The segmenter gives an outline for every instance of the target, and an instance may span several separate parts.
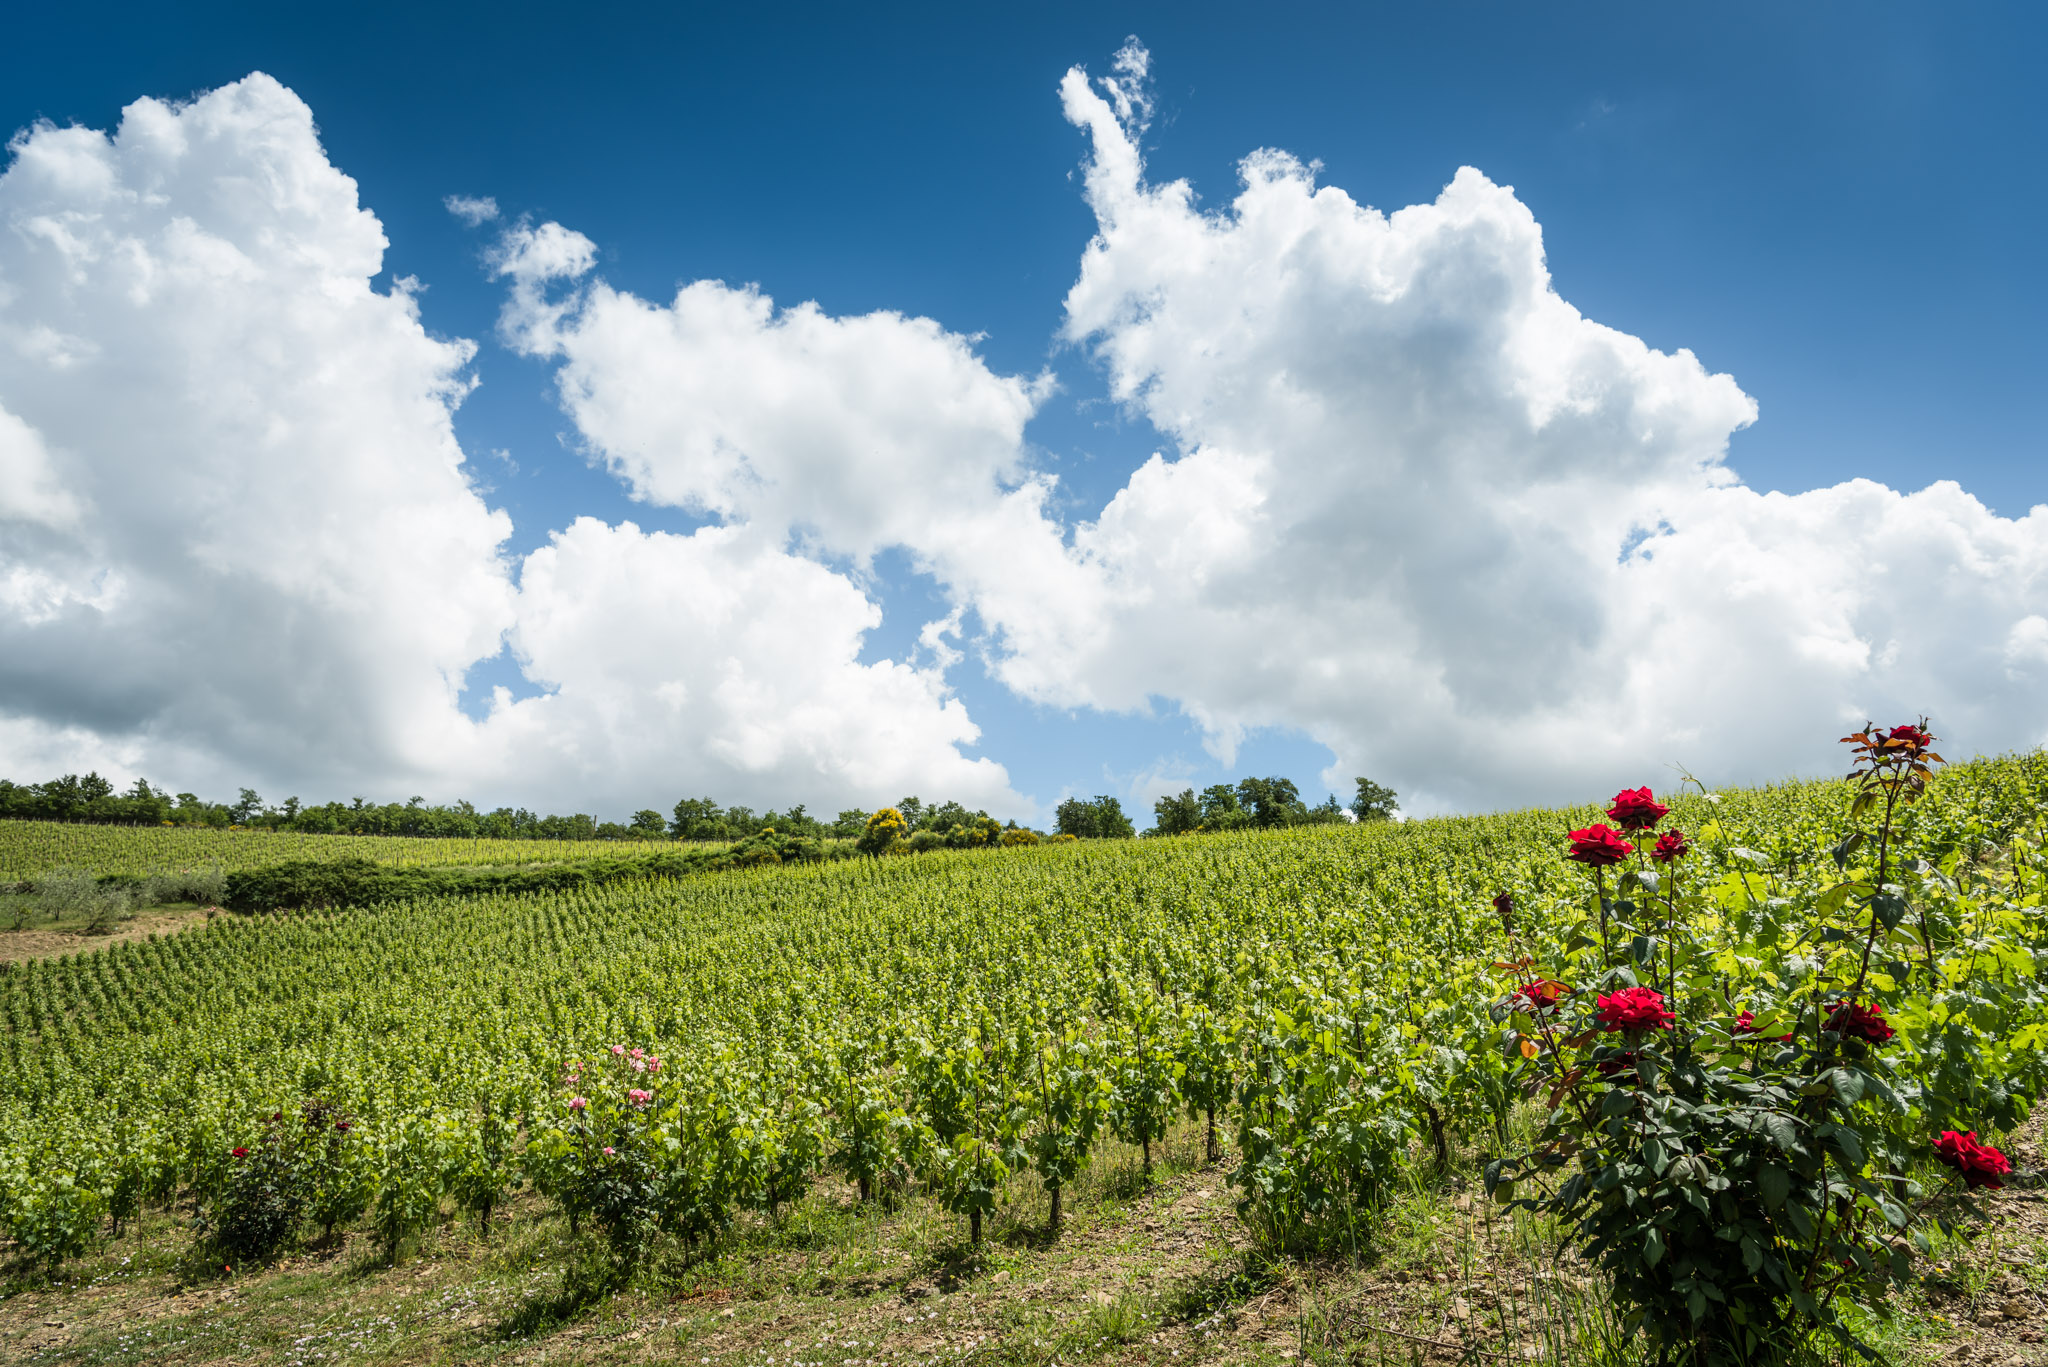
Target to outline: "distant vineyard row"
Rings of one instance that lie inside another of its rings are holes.
[[[28,879],[53,869],[85,869],[101,875],[141,876],[215,867],[229,873],[300,860],[364,859],[399,868],[481,867],[548,864],[588,858],[590,846],[551,840],[449,839],[417,837],[326,835],[235,828],[135,827],[13,820],[0,822],[0,882]]]

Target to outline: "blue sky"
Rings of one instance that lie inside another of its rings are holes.
[[[1537,220],[1556,292],[1594,321],[1733,377],[1759,414],[1728,439],[1727,464],[1750,489],[1798,494],[1862,476],[1905,494],[1950,478],[2005,520],[2048,500],[2042,473],[2043,158],[2048,109],[2033,91],[2044,23],[2033,7],[1569,5],[1095,6],[1012,7],[586,7],[572,14],[531,6],[51,10],[18,16],[0,62],[0,121],[112,128],[136,98],[184,99],[264,70],[310,106],[328,159],[356,182],[391,242],[376,288],[413,275],[427,332],[480,343],[454,427],[490,505],[510,515],[507,552],[523,557],[580,516],[685,534],[715,519],[639,499],[592,461],[554,392],[556,362],[495,340],[507,287],[484,262],[505,223],[558,221],[596,244],[596,273],[614,289],[660,303],[693,279],[755,284],[783,307],[811,299],[833,317],[896,309],[969,336],[993,373],[1057,377],[1024,433],[1034,467],[1059,477],[1050,505],[1067,527],[1093,519],[1152,452],[1179,450],[1140,407],[1111,401],[1104,357],[1061,336],[1065,300],[1098,222],[1078,176],[1090,144],[1062,114],[1057,84],[1073,65],[1100,77],[1130,33],[1150,49],[1154,114],[1140,137],[1151,184],[1186,178],[1207,211],[1230,203],[1243,156],[1270,147],[1318,164],[1317,179],[1385,211],[1433,201],[1462,165],[1508,187]],[[1250,772],[1284,772],[1319,797],[1330,764],[1370,760],[1312,725],[1252,724],[1226,764],[1170,688],[1147,684],[1152,716],[1029,696],[992,676],[972,651],[945,676],[1016,793],[1046,805],[1072,789],[1142,798],[1166,775],[1200,785]],[[951,591],[896,548],[861,582],[882,611],[861,659],[903,659]],[[471,668],[465,707],[480,716],[490,684],[538,693],[506,653]],[[473,230],[442,208],[446,195],[492,196],[505,217]],[[1436,786],[1440,805],[1487,805],[1481,775]],[[612,804],[622,811],[663,795],[635,789]]]

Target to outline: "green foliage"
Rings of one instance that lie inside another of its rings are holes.
[[[1114,979],[1105,985],[1108,1001],[1106,1043],[1108,1052],[1109,1118],[1114,1133],[1126,1143],[1142,1147],[1144,1168],[1149,1177],[1152,1163],[1151,1146],[1163,1138],[1168,1124],[1183,1104],[1178,1083],[1185,1067],[1175,1055],[1163,1028],[1164,1012],[1154,992]]]
[[[201,1229],[215,1251],[231,1265],[271,1262],[296,1236],[307,1204],[309,1182],[293,1135],[280,1112],[264,1123],[263,1133],[252,1146],[237,1148],[231,1155],[231,1166],[205,1210]]]
[[[1356,778],[1356,793],[1350,807],[1353,816],[1360,822],[1391,819],[1399,811],[1397,795],[1393,790],[1361,776]]]
[[[844,847],[823,845],[804,836],[785,836],[770,828],[727,847],[709,850],[667,849],[643,856],[555,863],[537,868],[485,869],[400,868],[353,856],[330,860],[298,860],[229,874],[222,885],[222,902],[229,910],[246,913],[372,905],[429,898],[486,894],[518,894],[597,887],[623,881],[679,876],[723,869],[827,860],[851,854]]]
[[[90,1175],[44,1163],[25,1162],[12,1153],[0,1161],[0,1198],[5,1200],[6,1230],[24,1255],[54,1273],[64,1260],[85,1253],[106,1213],[106,1196]]]
[[[2045,1078],[2041,821],[2048,763],[2031,756],[1962,766],[1931,782],[1881,843],[1874,810],[1854,818],[1864,842],[1844,849],[1854,790],[1817,783],[1685,799],[1670,816],[1699,842],[1675,880],[1607,880],[1610,966],[1597,955],[1603,919],[1560,837],[1593,813],[1546,811],[984,851],[937,848],[915,860],[783,860],[783,832],[741,842],[761,866],[702,876],[601,878],[279,917],[218,916],[184,933],[0,970],[0,1219],[28,1256],[54,1266],[153,1201],[213,1206],[236,1182],[233,1147],[258,1148],[267,1115],[294,1115],[307,1229],[369,1227],[396,1248],[445,1219],[496,1221],[509,1191],[529,1182],[626,1276],[665,1238],[705,1249],[746,1212],[774,1208],[829,1168],[887,1199],[916,1188],[966,1216],[968,1238],[1020,1168],[1065,1188],[1117,1130],[1141,1143],[1172,1113],[1215,1114],[1246,1220],[1269,1247],[1351,1249],[1370,1242],[1392,1172],[1440,1145],[1519,1163],[1508,1108],[1553,1063],[1585,1099],[1626,1093],[1627,1134],[1651,1134],[1659,1153],[1615,1139],[1602,1167],[1654,1171],[1663,1268],[1720,1251],[1742,1267],[1740,1238],[1690,1245],[1675,1146],[1778,1157],[1788,1210],[1851,1198],[1868,1234],[1884,1216],[1847,1177],[1839,1137],[1850,1115],[1877,1198],[1944,1217],[1959,1194],[1889,1195],[1895,1175],[1925,1181],[1931,1132],[1975,1128],[1987,1142],[2026,1114]],[[1602,1075],[1599,1038],[1538,1058],[1493,965],[1527,958],[1524,969],[1606,992],[1602,972],[1665,983],[1697,1035],[1686,1064],[1672,1039],[1647,1043],[1655,1080]],[[1872,918],[1878,923],[1865,991],[1899,1033],[1882,1048],[1806,1073],[1820,1046],[1814,989],[1852,986]],[[109,839],[184,839],[198,852],[299,836],[52,826]],[[1790,1138],[1722,1124],[1742,1086],[1798,1121]],[[1738,1009],[1806,1042],[1792,1064],[1731,1029]],[[1786,1238],[1760,1187],[1758,1220]],[[644,1072],[613,1041],[642,1041]]]
[[[1202,809],[1191,787],[1178,794],[1157,799],[1154,804],[1155,825],[1148,834],[1162,836],[1192,834],[1202,826]]]
[[[878,810],[869,817],[856,847],[861,853],[876,856],[886,853],[904,839],[909,830],[909,824],[902,812],[894,808],[886,807]]]
[[[1247,1056],[1239,1090],[1238,1165],[1229,1179],[1240,1192],[1239,1210],[1266,1244],[1283,1252],[1308,1252],[1359,1248],[1415,1133],[1414,1100],[1398,1086],[1399,1030],[1388,1021],[1384,1000],[1349,973],[1318,985],[1291,978],[1283,982],[1253,981],[1253,1001],[1245,1022]]]
[[[1848,1304],[1882,1316],[1891,1289],[1910,1282],[1915,1241],[1925,1250],[1924,1221],[1943,1218],[1948,1197],[1917,1180],[1943,1129],[1993,1130],[2023,1117],[2041,1078],[2039,955],[2048,947],[2038,897],[2013,905],[2014,884],[1972,907],[1956,879],[1916,860],[1910,874],[1899,866],[1913,835],[1906,813],[1928,776],[1915,751],[1869,758],[1830,855],[1808,873],[1731,842],[1719,820],[1699,827],[1710,854],[1668,831],[1648,858],[1661,805],[1633,830],[1634,856],[1617,868],[1593,867],[1584,912],[1516,906],[1527,948],[1503,965],[1522,985],[1500,1000],[1524,1060],[1518,1082],[1548,1099],[1549,1113],[1533,1150],[1492,1164],[1488,1183],[1510,1202],[1566,1219],[1613,1283],[1627,1326],[1641,1329],[1663,1353],[1714,1365],[1781,1360],[1819,1331],[1863,1352],[1842,1314]]]
[[[1102,795],[1090,800],[1071,798],[1062,801],[1056,810],[1056,833],[1083,839],[1113,839],[1134,837],[1135,829],[1123,811],[1119,800],[1112,796]]]
[[[359,1121],[316,1097],[303,1103],[301,1117],[303,1132],[302,1160],[308,1187],[305,1216],[321,1229],[323,1238],[331,1238],[337,1227],[349,1225],[367,1212],[377,1196],[377,1155],[367,1141]]]
[[[1021,1153],[1041,1179],[1051,1198],[1049,1224],[1056,1235],[1061,1223],[1063,1193],[1085,1167],[1098,1134],[1114,1103],[1114,1088],[1102,1065],[1101,1050],[1074,1026],[1058,1030],[1040,1029],[1032,1042],[1032,1054],[1012,1116],[1012,1129],[1021,1136]]]

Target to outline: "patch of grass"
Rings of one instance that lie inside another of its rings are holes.
[[[865,1361],[893,1367],[1260,1364],[1270,1367],[1440,1367],[1525,1362],[1544,1367],[1643,1367],[1642,1347],[1620,1329],[1598,1278],[1561,1247],[1555,1224],[1486,1204],[1463,1167],[1446,1176],[1420,1170],[1396,1189],[1357,1252],[1304,1261],[1259,1250],[1235,1218],[1221,1172],[1200,1162],[1198,1126],[1184,1149],[1170,1139],[1150,1184],[1126,1185],[1136,1155],[1107,1148],[1099,1180],[1077,1185],[1062,1239],[1042,1240],[1044,1193],[1028,1175],[1013,1182],[979,1252],[967,1248],[965,1223],[914,1192],[886,1208],[829,1181],[775,1213],[746,1216],[714,1247],[662,1244],[629,1286],[611,1280],[595,1239],[572,1239],[563,1220],[526,1192],[486,1240],[452,1216],[395,1269],[360,1232],[331,1247],[303,1247],[272,1268],[226,1276],[190,1261],[195,1231],[175,1213],[152,1209],[54,1283],[24,1271],[0,1295],[0,1361],[121,1365],[151,1363],[425,1364],[529,1360],[568,1364],[671,1359],[743,1367]],[[1902,1367],[1921,1367],[1973,1332],[1973,1306],[2048,1284],[2048,1242],[2012,1225],[2013,1202],[2003,1223],[1965,1228],[1939,1242],[1933,1264],[1949,1268],[1888,1321],[1858,1327]],[[1811,1367],[1841,1361],[1818,1347]]]

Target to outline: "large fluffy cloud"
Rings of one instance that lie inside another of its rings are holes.
[[[1824,763],[1835,726],[1926,711],[1968,749],[2039,743],[2048,732],[2048,508],[2016,521],[1994,516],[1951,483],[1906,496],[1862,481],[1790,497],[1743,488],[1723,464],[1729,435],[1757,415],[1731,378],[1584,318],[1551,288],[1538,224],[1511,191],[1463,169],[1435,202],[1384,214],[1362,206],[1283,153],[1247,157],[1239,196],[1221,213],[1198,212],[1186,183],[1147,184],[1137,141],[1142,64],[1095,89],[1077,70],[1061,86],[1067,115],[1093,139],[1085,186],[1100,227],[1068,298],[1067,335],[1101,358],[1114,393],[1174,441],[1177,459],[1148,462],[1093,523],[1076,529],[1069,558],[1095,586],[1049,613],[1031,599],[980,607],[1004,637],[1000,676],[1030,697],[1122,709],[1168,698],[1201,723],[1222,755],[1252,726],[1297,727],[1336,750],[1331,781],[1369,772],[1434,805],[1485,805],[1584,792],[1657,758],[1684,759],[1710,778],[1757,778]]]
[[[489,788],[621,794],[621,778],[662,793],[743,797],[759,805],[808,801],[826,811],[914,791],[946,793],[968,801],[1021,808],[999,764],[961,756],[979,733],[936,670],[887,661],[859,664],[862,636],[880,622],[880,612],[847,577],[782,549],[778,535],[747,527],[707,527],[682,537],[582,518],[525,560],[514,644],[528,675],[552,691],[516,702],[501,690],[464,767]]]
[[[349,178],[328,163],[305,104],[260,73],[182,106],[139,100],[114,134],[42,125],[18,135],[0,189],[0,754],[11,777],[88,763],[220,791],[247,780],[319,794],[416,791],[607,811],[707,790],[731,802],[852,804],[919,788],[1022,809],[999,766],[960,755],[977,732],[934,671],[858,659],[878,613],[851,581],[789,552],[779,537],[716,529],[678,538],[578,521],[516,568],[500,552],[511,525],[471,487],[452,425],[474,348],[428,335],[409,285],[374,290],[386,239]],[[587,271],[594,252],[576,233],[518,227],[500,265],[537,301],[550,280]],[[480,723],[458,706],[465,672],[509,643],[546,694],[516,702],[502,695]],[[990,418],[1014,438],[1033,402],[1027,386],[997,384]],[[904,324],[959,369],[966,348],[928,324]]]
[[[587,238],[551,223],[508,232],[497,253],[498,270],[515,282],[502,331],[522,351],[562,358],[557,377],[563,404],[592,451],[641,498],[796,536],[816,551],[865,563],[885,547],[907,547],[928,557],[965,546],[946,533],[961,517],[984,518],[1010,489],[1034,512],[1045,485],[1023,467],[1023,431],[1051,382],[996,375],[975,355],[969,339],[922,318],[887,312],[834,318],[809,301],[781,311],[760,291],[707,280],[686,284],[666,306],[640,299],[597,280],[565,300],[550,301],[545,283],[584,275],[593,264]]]
[[[492,653],[513,619],[514,590],[497,550],[510,525],[470,490],[450,421],[472,347],[429,337],[407,289],[372,290],[386,241],[349,179],[326,162],[304,103],[259,74],[180,107],[145,99],[129,107],[116,134],[41,125],[16,137],[0,190],[0,615],[0,704],[17,724],[12,754],[35,752],[34,734],[95,736],[111,753],[217,785],[237,775],[329,775],[333,786],[413,772],[459,718],[455,696],[469,662]]]

